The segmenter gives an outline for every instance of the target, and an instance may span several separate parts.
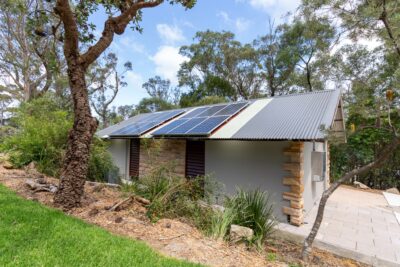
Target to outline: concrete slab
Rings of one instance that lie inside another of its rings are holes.
[[[400,195],[395,194],[386,192],[383,192],[383,194],[390,206],[395,207],[400,207]]]
[[[325,212],[324,218],[314,244],[316,246],[342,256],[347,257],[376,266],[400,266],[400,225],[397,221],[395,213],[382,194],[367,192],[341,186],[332,195],[328,201]],[[305,217],[305,224],[299,227],[294,226],[282,223],[277,226],[278,234],[283,237],[299,242],[303,242],[304,238],[308,235],[316,216],[318,205],[315,205]]]

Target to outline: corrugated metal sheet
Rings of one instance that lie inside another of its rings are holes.
[[[309,93],[283,96],[274,97],[271,102],[260,111],[234,134],[231,139],[289,140],[318,140],[325,138],[325,132],[323,128],[328,129],[331,127],[340,98],[340,90],[327,90]]]

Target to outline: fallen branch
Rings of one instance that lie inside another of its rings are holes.
[[[30,189],[34,191],[34,193],[38,192],[42,192],[44,191],[54,193],[56,192],[58,188],[55,185],[51,184],[43,183],[41,180],[40,183],[31,179],[29,179],[25,181],[25,185]]]
[[[141,204],[144,205],[149,205],[150,203],[150,201],[146,199],[139,196],[129,196],[129,197],[119,202],[118,202],[112,206],[109,210],[110,211],[116,211],[120,210],[120,207],[125,204],[129,203],[132,201],[136,201]]]
[[[89,185],[95,186],[99,186],[103,185],[109,187],[118,188],[122,187],[118,184],[104,183],[99,182],[87,181],[85,182]]]

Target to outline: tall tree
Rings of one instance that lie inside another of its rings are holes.
[[[195,42],[188,46],[181,47],[180,53],[190,59],[182,64],[178,75],[181,86],[187,86],[191,88],[194,96],[210,96],[215,95],[227,98],[234,101],[240,99],[251,99],[261,95],[262,82],[258,70],[258,60],[257,53],[250,44],[243,45],[235,39],[234,33],[228,32],[220,32],[206,31],[204,32],[197,32],[194,38]]]
[[[377,38],[383,42],[384,59],[389,67],[388,69],[398,77],[400,61],[400,29],[396,26],[400,24],[400,7],[397,0],[382,0],[360,1],[351,4],[347,1],[341,0],[330,0],[326,1],[312,0],[303,0],[302,9],[308,12],[315,12],[316,15],[333,15],[332,20],[340,18],[340,27],[348,30],[348,36],[356,40],[361,37]],[[385,126],[390,129],[392,136],[391,141],[386,143],[374,159],[361,167],[358,167],[348,172],[337,180],[324,192],[320,201],[316,218],[309,235],[304,241],[302,255],[304,259],[307,259],[314,240],[317,234],[323,218],[325,206],[331,194],[339,187],[341,183],[350,181],[355,176],[361,176],[376,168],[380,167],[392,154],[398,147],[400,143],[400,137],[396,129],[398,125],[393,125],[389,119]],[[396,104],[393,100],[393,92],[390,88],[390,82],[385,89],[387,98],[387,104],[390,106]],[[396,106],[397,110],[400,107]]]
[[[270,21],[269,31],[265,36],[260,37],[254,41],[254,46],[256,47],[261,62],[262,74],[263,79],[267,82],[268,93],[270,96],[274,96],[279,93],[283,93],[288,90],[288,82],[295,69],[298,59],[297,55],[292,46],[285,42],[287,40],[281,37],[284,31],[284,27],[280,26],[276,27]]]
[[[102,60],[99,60],[93,64],[90,68],[88,76],[90,85],[89,90],[90,98],[93,109],[100,119],[100,125],[103,129],[109,126],[110,114],[110,106],[115,99],[120,89],[120,88],[128,86],[124,79],[124,74],[132,69],[132,65],[129,61],[124,63],[124,68],[122,72],[118,72],[118,56],[114,53],[108,53],[103,56]]]
[[[162,4],[164,0],[138,0],[116,1],[96,1],[90,0],[82,1],[56,0],[54,7],[54,13],[59,19],[63,27],[63,50],[67,65],[69,85],[73,101],[74,123],[69,135],[64,163],[61,171],[59,188],[53,201],[65,209],[69,209],[79,205],[84,191],[84,184],[88,169],[89,151],[93,136],[99,123],[91,114],[86,77],[89,66],[95,62],[106,50],[112,43],[115,35],[122,35],[127,27],[131,22],[134,29],[141,30],[139,24],[142,17],[142,10],[146,8],[153,8]],[[92,32],[94,25],[89,22],[89,17],[100,8],[107,13],[102,33],[99,39],[95,40]],[[188,8],[194,7],[195,0],[168,0],[172,4],[180,4]],[[45,21],[36,20],[36,27],[40,28]],[[41,14],[47,14],[48,10],[41,10]]]
[[[36,12],[37,6],[45,10],[48,6],[47,1],[41,0],[28,0],[26,1],[18,0],[16,1],[2,1],[0,4],[0,37],[2,41],[0,44],[0,71],[2,83],[6,85],[2,90],[8,93],[17,101],[28,101],[43,94],[49,90],[58,72],[60,65],[58,59],[59,58],[60,46],[55,38],[47,38],[42,41],[38,35],[43,35],[43,28],[32,29],[30,18],[35,18],[42,21],[41,12]],[[53,17],[48,17],[47,20],[54,21]],[[59,27],[58,24],[53,27]]]
[[[318,60],[321,56],[330,52],[331,45],[334,41],[336,36],[335,30],[331,25],[329,19],[322,17],[318,18],[315,16],[309,16],[297,18],[291,23],[280,26],[283,32],[281,38],[285,50],[292,50],[289,54],[294,56],[293,60],[297,61],[296,65],[298,69],[297,71],[301,78],[296,85],[302,87],[308,91],[312,91],[316,89],[322,90],[324,87],[322,82],[313,81],[318,79],[317,75],[315,75],[319,68],[323,67],[321,64],[322,62]],[[314,83],[319,85],[315,87]],[[329,66],[323,66],[326,68]]]

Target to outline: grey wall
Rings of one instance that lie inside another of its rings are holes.
[[[304,142],[304,152],[303,150],[304,157],[304,194],[303,192],[304,200],[304,208],[306,215],[310,210],[319,200],[323,192],[324,188],[324,182],[313,182],[311,172],[311,153],[313,150],[313,142]],[[315,150],[322,152],[324,151],[324,143],[316,142],[315,145]]]
[[[112,139],[109,141],[110,145],[108,149],[112,157],[114,163],[118,168],[120,177],[125,179],[129,178],[128,168],[129,152],[129,140],[125,139]]]
[[[286,215],[283,214],[282,209],[284,205],[288,206],[290,203],[282,198],[283,191],[289,191],[289,187],[283,185],[282,181],[284,176],[288,174],[282,168],[286,159],[282,150],[290,144],[288,142],[244,141],[207,140],[205,148],[205,169],[207,174],[211,174],[218,181],[225,185],[225,192],[229,194],[234,194],[237,185],[246,189],[260,189],[269,192],[275,208],[275,216],[282,221],[286,221]]]

